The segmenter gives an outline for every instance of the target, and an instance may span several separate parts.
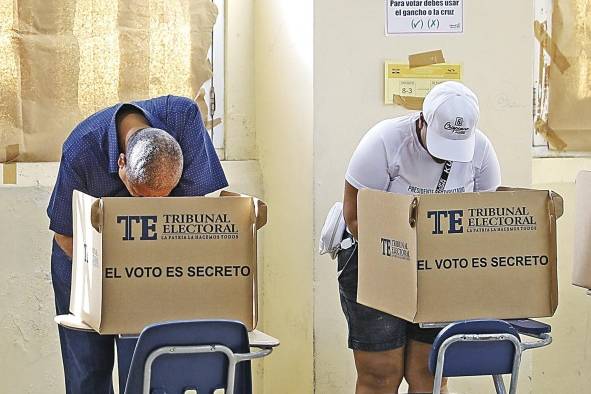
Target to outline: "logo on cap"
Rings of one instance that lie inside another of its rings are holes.
[[[466,127],[462,127],[464,123],[464,118],[462,117],[456,117],[454,126],[449,122],[445,123],[444,128],[446,130],[450,130],[454,133],[459,134],[466,134],[466,132],[470,129]]]

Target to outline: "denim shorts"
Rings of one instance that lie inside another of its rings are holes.
[[[431,344],[441,329],[428,329],[420,328],[418,324],[414,324],[397,317],[355,302],[357,297],[358,260],[357,243],[351,247],[348,249],[340,251],[338,257],[338,276],[341,306],[347,321],[349,334],[348,339],[349,349],[372,352],[392,350],[405,346],[407,340],[410,339]]]

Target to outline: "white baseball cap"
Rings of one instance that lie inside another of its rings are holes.
[[[435,157],[445,160],[461,162],[468,162],[472,160],[474,154],[476,126],[479,118],[479,106],[477,96],[464,85],[458,82],[448,81],[436,85],[427,95],[423,104],[423,113],[427,126],[426,140],[428,151]]]

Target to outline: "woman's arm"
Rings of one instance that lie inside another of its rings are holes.
[[[345,181],[345,185],[343,203],[343,213],[347,226],[349,230],[353,235],[356,240],[358,238],[357,205],[357,199],[358,189],[352,186],[349,182]]]
[[[495,191],[501,184],[501,172],[498,159],[492,143],[487,138],[483,159],[475,175],[474,192],[487,191]]]
[[[345,185],[343,203],[343,214],[349,230],[357,240],[358,234],[357,207],[357,200],[358,190],[367,188],[377,190],[387,190],[391,179],[391,174],[390,176],[387,150],[383,135],[389,132],[390,128],[390,121],[383,121],[373,127],[363,137],[352,156],[345,177]]]

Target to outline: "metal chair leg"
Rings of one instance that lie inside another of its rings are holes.
[[[448,338],[440,347],[437,356],[437,361],[432,394],[441,394],[441,386],[443,378],[443,372],[445,360],[445,354],[448,347],[452,344],[461,340],[462,340],[460,335],[454,337]]]
[[[513,342],[515,347],[515,352],[513,365],[513,369],[511,377],[511,381],[509,390],[509,394],[516,394],[519,374],[521,361],[521,356],[522,352],[521,347],[519,342]]]
[[[506,394],[506,390],[502,377],[502,375],[492,375],[496,391],[497,394]]]
[[[440,352],[438,356],[439,359],[436,367],[435,378],[434,376],[433,394],[440,394],[441,390],[441,386],[443,378],[443,368],[445,355],[444,352]]]

